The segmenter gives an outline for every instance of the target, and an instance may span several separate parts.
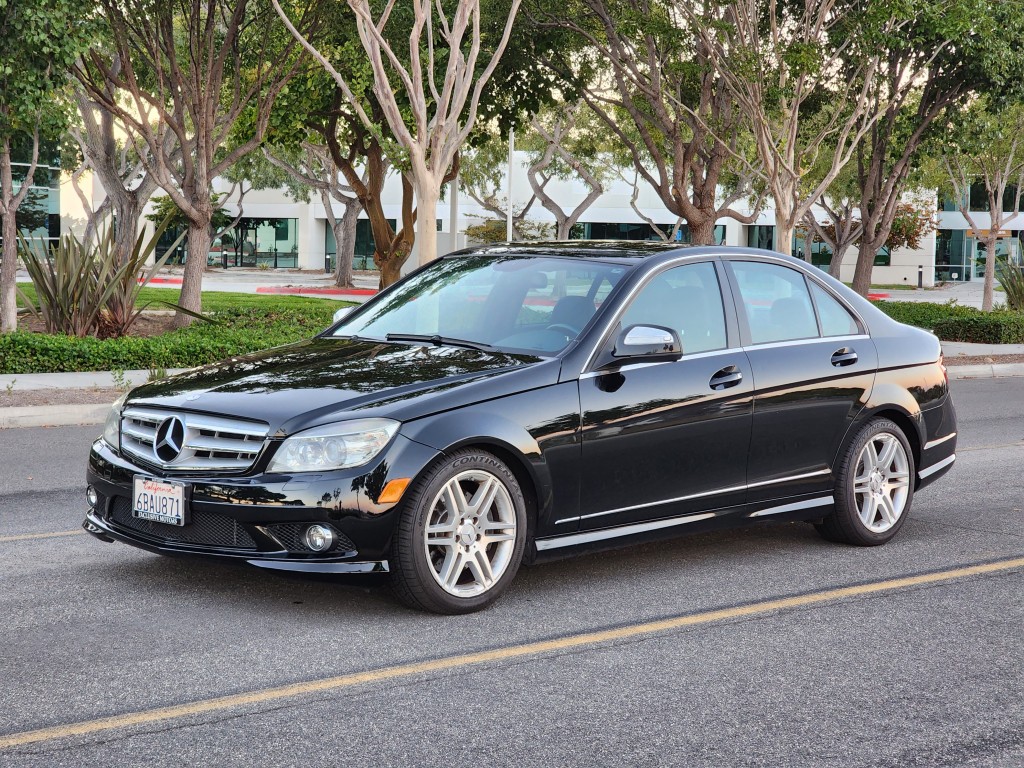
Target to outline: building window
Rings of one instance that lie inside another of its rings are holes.
[[[30,190],[16,213],[17,228],[28,241],[44,241],[52,248],[60,238],[60,176],[61,172],[57,147],[48,145],[40,148],[39,158]],[[15,193],[20,189],[30,167],[31,147],[26,144],[14,144],[12,148],[12,173]],[[0,228],[0,243],[4,233]]]
[[[231,233],[222,238],[222,260],[229,266],[258,267],[264,265],[271,268],[298,268],[297,237],[298,230],[297,219],[289,218],[242,218]]]
[[[774,245],[775,225],[752,225],[747,227],[747,243],[748,247],[757,248],[767,250],[774,250]]]
[[[662,237],[647,223],[582,222],[575,225],[570,233],[570,239],[603,240],[651,241],[662,242]],[[676,242],[689,243],[689,227],[683,223],[676,234]],[[720,244],[724,243],[725,237],[725,225],[716,225],[714,235],[715,243]],[[672,232],[674,224],[670,223],[657,224],[658,229],[667,234]]]

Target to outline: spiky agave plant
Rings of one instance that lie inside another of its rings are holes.
[[[102,337],[124,336],[147,307],[156,303],[207,321],[209,317],[187,310],[172,302],[159,300],[138,304],[139,293],[165,264],[176,246],[177,240],[162,258],[147,266],[159,239],[171,222],[167,216],[149,239],[140,233],[128,258],[122,261],[117,252],[113,227],[107,227],[93,247],[81,242],[72,233],[62,236],[55,247],[49,248],[39,241],[31,243],[19,235],[19,252],[36,290],[38,303],[32,301],[19,290],[23,300],[33,314],[42,320],[47,332],[83,337],[92,333]]]
[[[18,251],[36,291],[37,302],[33,302],[18,288],[19,293],[31,313],[42,320],[48,333],[84,337],[95,329],[109,298],[127,269],[127,265],[118,265],[113,258],[104,258],[105,251],[101,246],[91,247],[81,242],[72,234],[64,234],[53,247],[39,240],[30,242],[19,233]]]
[[[1001,262],[997,262],[997,278],[1005,293],[1007,307],[1013,310],[1024,311],[1024,266]]]
[[[121,336],[126,335],[145,309],[155,304],[167,307],[203,320],[211,320],[206,316],[186,309],[175,303],[164,300],[153,300],[140,305],[138,299],[140,292],[165,265],[184,236],[180,235],[166,250],[164,255],[147,267],[147,263],[154,254],[158,241],[171,223],[174,214],[168,214],[157,226],[152,236],[146,238],[145,233],[139,233],[131,252],[123,265],[124,269],[115,276],[113,288],[100,319],[99,336]],[[111,227],[100,241],[100,248],[113,247]]]

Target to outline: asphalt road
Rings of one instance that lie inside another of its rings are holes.
[[[157,556],[76,533],[84,505],[84,456],[98,428],[0,430],[0,736],[86,722],[78,735],[64,729],[32,743],[0,749],[0,766],[354,765],[665,766],[1019,766],[1024,765],[1024,566],[882,589],[878,581],[1024,557],[1024,378],[953,382],[961,422],[957,465],[940,483],[917,494],[911,518],[897,539],[883,548],[863,549],[827,544],[807,525],[771,525],[588,556],[524,570],[506,597],[486,613],[450,619],[410,612],[379,585],[314,581]],[[757,603],[853,585],[869,585],[860,593],[771,610]],[[102,730],[94,720],[178,705],[177,711]],[[636,624],[694,614],[695,622],[658,632],[638,632]],[[613,628],[616,636],[577,644],[574,635]],[[484,662],[442,661],[459,655],[494,650]],[[372,675],[317,687],[317,681],[368,670]],[[548,648],[507,651],[516,645],[549,640]],[[420,670],[394,668],[431,659],[443,662]],[[249,693],[256,696],[209,705],[212,698]],[[289,692],[265,694],[266,690],[299,683]],[[699,615],[726,608],[716,621]]]

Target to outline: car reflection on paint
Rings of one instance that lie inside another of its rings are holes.
[[[137,388],[116,403],[90,455],[88,532],[166,555],[200,556],[301,573],[388,573],[400,599],[416,608],[457,614],[483,608],[505,592],[521,565],[564,553],[765,520],[811,522],[826,539],[862,546],[886,543],[905,525],[915,490],[945,474],[955,459],[956,420],[938,342],[931,334],[899,324],[822,272],[788,256],[749,249],[622,243],[572,243],[492,246],[448,255],[410,275],[310,340],[231,360]],[[149,508],[178,509],[183,513],[154,520]]]

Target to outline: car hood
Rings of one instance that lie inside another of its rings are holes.
[[[429,400],[451,401],[440,396],[454,389],[486,382],[543,362],[544,358],[447,346],[362,341],[320,337],[191,370],[138,388],[128,397],[128,404],[152,406],[225,415],[268,422],[272,432],[287,433],[329,420],[331,415],[344,411],[359,410],[361,415],[385,415],[401,409],[400,419],[421,416],[443,406],[430,407]],[[486,385],[476,397],[467,393],[466,403],[500,394]],[[551,383],[557,378],[556,366]]]

